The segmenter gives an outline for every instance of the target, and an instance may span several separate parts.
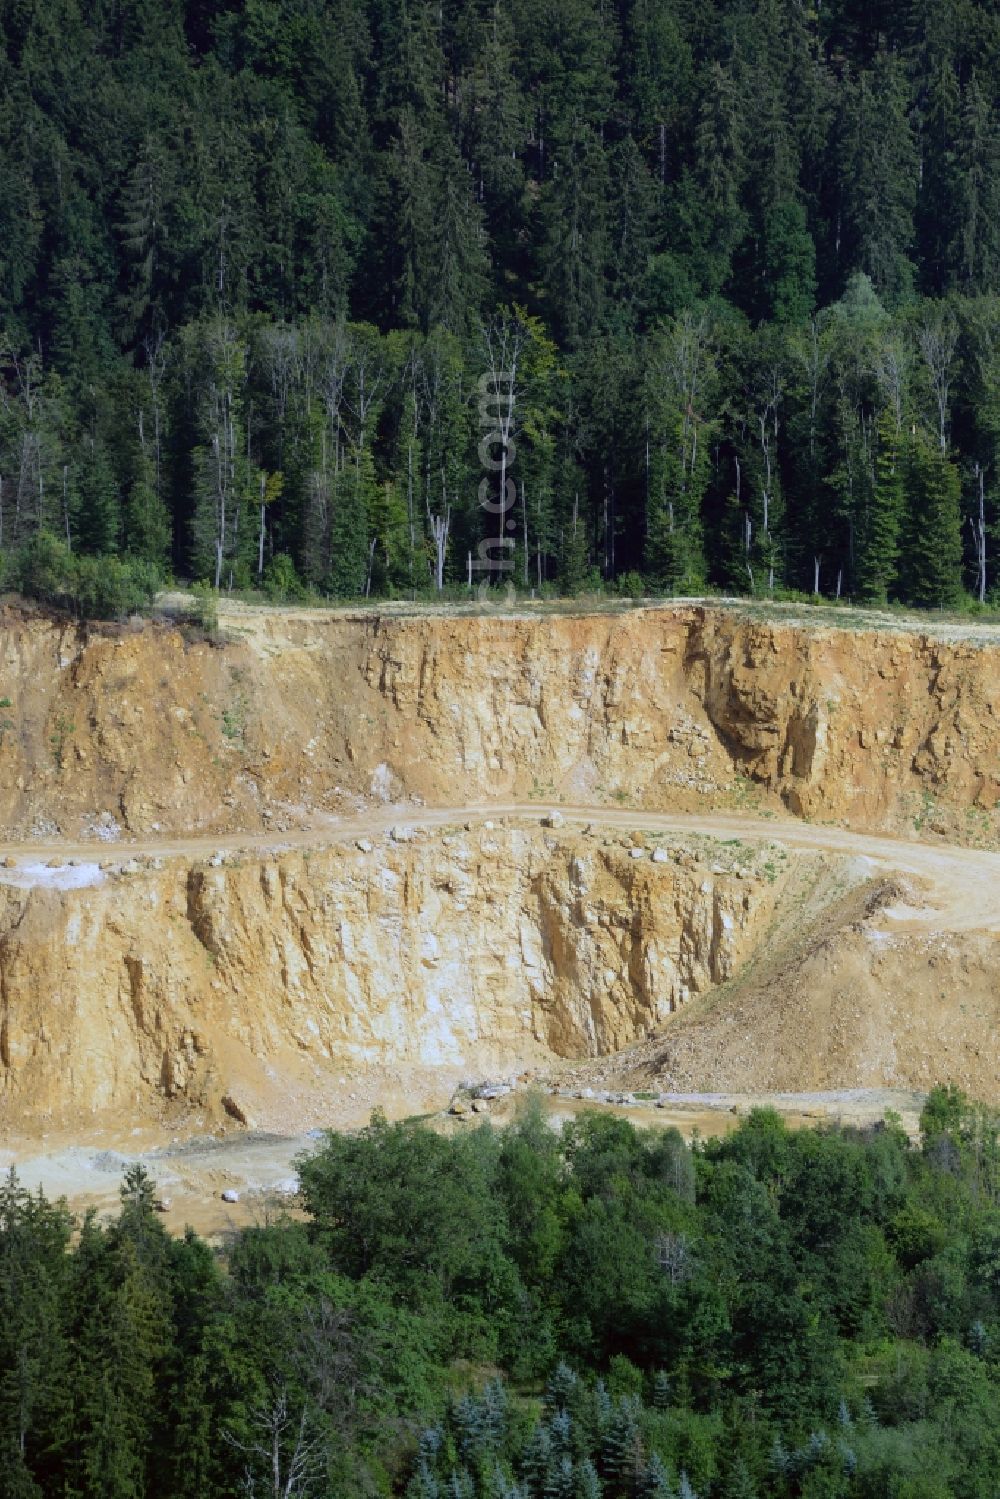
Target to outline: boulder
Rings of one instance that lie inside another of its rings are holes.
[[[251,1127],[252,1122],[243,1106],[230,1094],[225,1094],[220,1101],[226,1113],[237,1122],[246,1127]]]

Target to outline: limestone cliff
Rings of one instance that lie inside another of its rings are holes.
[[[86,1111],[130,1111],[145,1119],[163,1105],[231,1111],[266,1118],[282,1096],[311,1081],[328,1089],[345,1063],[397,1062],[507,1073],[542,1057],[601,1055],[652,1031],[677,1005],[734,974],[766,930],[792,868],[809,864],[812,855],[755,868],[749,853],[728,851],[724,865],[675,849],[637,849],[625,840],[515,826],[475,827],[394,842],[389,838],[310,853],[197,864],[178,859],[104,869],[77,865],[78,888],[0,886],[0,1098],[5,1116],[23,1125]]]
[[[69,838],[289,827],[311,813],[411,795],[450,805],[495,797],[542,797],[702,810],[757,803],[868,829],[937,825],[954,837],[988,842],[998,835],[1000,646],[937,640],[926,634],[809,628],[706,607],[663,607],[612,614],[378,616],[312,611],[233,611],[225,617],[227,644],[191,643],[167,625],[95,631],[5,613],[0,629],[0,829],[14,838],[57,833]]]
[[[509,1073],[522,1065],[607,1055],[654,1033],[689,999],[725,984],[724,1003],[689,1006],[636,1074],[692,1087],[802,1077],[925,1082],[928,1067],[995,1095],[1000,1082],[969,1005],[992,1024],[997,913],[977,898],[996,856],[967,850],[926,871],[937,880],[936,903],[910,934],[905,910],[889,938],[839,899],[893,866],[894,848],[826,830],[825,855],[760,848],[760,821],[747,834],[757,852],[728,847],[744,830],[736,813],[783,811],[868,831],[944,833],[955,843],[998,845],[1000,644],[919,633],[808,627],[750,611],[681,606],[602,613],[440,614],[252,610],[227,607],[223,642],[198,640],[168,622],[91,630],[8,611],[0,617],[0,832],[15,867],[0,869],[0,1112],[13,1125],[99,1113],[277,1119],[322,1118],[344,1071],[375,1064]],[[470,804],[551,805],[561,800],[595,808],[595,834],[465,819]],[[454,829],[368,842],[377,805],[411,801],[454,810]],[[704,813],[720,845],[655,850],[638,809]],[[802,921],[806,873],[824,860],[836,867],[815,910],[840,912],[822,939]],[[217,849],[251,833],[274,846],[301,829],[317,849],[222,858]],[[932,971],[923,946],[939,930],[957,929],[951,983]],[[774,966],[776,922],[803,944],[795,961]],[[167,847],[164,859],[130,857],[131,837]]]

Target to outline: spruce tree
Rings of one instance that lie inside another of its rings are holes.
[[[579,1382],[577,1376],[565,1361],[560,1361],[549,1378],[545,1392],[545,1402],[547,1409],[553,1412],[567,1409]]]
[[[471,176],[450,135],[442,132],[437,139],[431,162],[431,180],[435,195],[432,208],[434,230],[430,255],[433,264],[422,319],[425,332],[439,326],[458,337],[469,336],[481,313],[487,283],[488,261],[482,212],[474,197]]]
[[[747,167],[746,123],[732,69],[717,61],[711,64],[703,81],[703,92],[694,139],[695,159],[695,181],[700,209],[694,235],[703,258],[697,268],[699,280],[708,292],[717,292],[730,277],[734,254],[746,233],[747,221],[742,199]]]
[[[68,483],[73,496],[67,507],[72,514],[72,526],[77,544],[84,552],[109,554],[117,551],[121,540],[122,520],[118,483],[105,443],[89,434],[82,444],[82,461],[76,474]]]
[[[658,192],[637,145],[630,135],[614,149],[610,161],[612,199],[608,225],[610,316],[618,327],[632,328],[645,311],[649,293],[649,274],[654,242]]]
[[[156,1265],[145,1265],[134,1235],[111,1235],[77,1266],[77,1303],[86,1310],[76,1343],[77,1359],[72,1474],[85,1499],[135,1499],[142,1492],[153,1441],[158,1408],[158,1374],[169,1349],[169,1313]]]
[[[737,1457],[728,1468],[720,1492],[720,1499],[758,1499],[758,1490],[747,1465],[743,1458]]]
[[[462,1461],[470,1467],[482,1454],[488,1442],[483,1409],[475,1394],[468,1393],[452,1404],[449,1413],[450,1421],[455,1431],[457,1446]]]
[[[21,1496],[40,1494],[28,1470],[53,1443],[53,1437],[63,1423],[69,1391],[69,1347],[66,1339],[64,1315],[71,1271],[68,1252],[72,1221],[63,1206],[50,1206],[40,1194],[33,1196],[20,1186],[13,1168],[0,1182],[0,1474],[0,1492]]]
[[[859,597],[866,603],[885,604],[896,581],[900,531],[904,515],[904,471],[905,461],[902,438],[897,428],[893,414],[887,409],[878,422],[874,482],[857,541],[857,585]]]
[[[549,1472],[544,1491],[545,1499],[574,1499],[575,1477],[572,1459],[567,1453],[555,1459]]]
[[[658,1453],[653,1452],[642,1475],[639,1492],[641,1499],[675,1499],[674,1492],[666,1467]]]
[[[966,90],[959,130],[956,166],[959,174],[956,229],[958,281],[963,290],[973,294],[993,291],[1000,274],[1000,122],[986,97],[978,74],[973,74]]]
[[[935,295],[943,295],[955,282],[959,268],[960,254],[962,175],[955,157],[960,128],[961,98],[954,57],[941,51],[929,83],[922,141],[922,173],[918,225],[922,240],[921,253],[925,263],[924,290]]]
[[[360,597],[364,593],[369,559],[369,514],[378,502],[372,453],[366,448],[349,455],[347,466],[336,476],[332,489],[331,552],[327,585],[336,598]]]
[[[478,183],[477,200],[481,203],[491,241],[504,261],[511,260],[525,210],[525,157],[529,132],[527,103],[515,71],[516,33],[510,9],[496,5],[483,18],[480,39],[463,91],[463,153]]]
[[[952,608],[958,604],[962,591],[962,563],[963,557],[960,477],[948,454],[941,451],[940,445],[918,428],[909,444],[905,473],[906,511],[900,567],[906,598],[915,604],[930,608]]]
[[[814,308],[816,296],[816,251],[803,205],[795,199],[783,198],[765,212],[763,231],[762,274],[763,287],[762,308],[778,322],[801,325],[807,321]]]
[[[547,183],[540,212],[543,231],[539,260],[551,311],[551,320],[570,349],[600,330],[605,314],[606,271],[609,255],[608,218],[610,187],[607,156],[599,137],[576,120],[553,146],[553,180]]]
[[[861,270],[869,276],[879,294],[896,303],[913,289],[914,212],[917,175],[916,148],[911,120],[911,100],[905,74],[899,60],[886,53],[877,57],[870,71],[863,72],[854,84],[845,86],[842,107],[842,155],[840,167],[844,197],[844,236],[840,254],[846,255],[845,271]]]
[[[597,1471],[589,1458],[584,1460],[577,1468],[575,1480],[574,1499],[602,1499],[602,1487]]]
[[[631,1400],[623,1398],[615,1405],[609,1424],[602,1437],[601,1450],[601,1467],[604,1478],[611,1490],[628,1490],[640,1483],[645,1463],[636,1407]]]
[[[143,460],[129,487],[123,507],[123,532],[127,551],[158,569],[163,568],[169,559],[171,536],[169,512],[156,492],[151,465]]]
[[[531,1499],[547,1499],[546,1490],[553,1462],[552,1446],[547,1427],[540,1422],[534,1427],[522,1454],[520,1464],[521,1475]]]
[[[443,1499],[442,1487],[436,1475],[424,1458],[420,1458],[406,1488],[405,1499]]]

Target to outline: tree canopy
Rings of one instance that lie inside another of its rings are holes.
[[[531,1104],[502,1132],[468,1122],[450,1136],[377,1116],[357,1135],[329,1135],[300,1165],[303,1214],[246,1228],[215,1253],[193,1233],[171,1239],[155,1211],[153,1184],[140,1165],[126,1170],[118,1216],[75,1223],[64,1206],[26,1192],[11,1174],[0,1188],[0,1493],[110,1499],[228,1499],[245,1494],[347,1499],[833,1499],[984,1499],[997,1493],[1000,1447],[995,1418],[1000,1376],[1000,1126],[951,1086],[931,1093],[914,1143],[893,1118],[870,1128],[790,1131],[772,1112],[756,1111],[729,1136],[688,1147],[679,1134],[592,1112],[555,1131]]]
[[[23,550],[42,534],[107,568],[111,558],[219,586],[356,597],[466,588],[480,577],[541,591],[616,585],[676,592],[705,587],[946,605],[995,593],[999,512],[1000,18],[987,0],[919,0],[903,5],[787,0],[554,0],[114,0],[6,0],[0,7],[0,544],[7,582],[33,589]],[[512,325],[526,343],[500,496],[485,493],[479,382]],[[99,599],[73,594],[81,610],[119,610],[129,580]]]

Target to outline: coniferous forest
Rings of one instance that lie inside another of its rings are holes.
[[[864,1131],[789,1131],[773,1113],[756,1112],[728,1138],[688,1148],[675,1130],[636,1130],[625,1120],[591,1113],[555,1132],[535,1111],[503,1131],[465,1125],[455,1138],[377,1118],[356,1137],[332,1135],[302,1167],[303,1221],[264,1222],[231,1239],[221,1260],[194,1234],[171,1239],[154,1211],[152,1185],[139,1166],[126,1172],[118,1218],[74,1225],[64,1207],[0,1184],[0,1495],[97,1499],[364,1499],[395,1494],[404,1499],[995,1499],[1000,1492],[1000,1146],[997,1125],[951,1089],[936,1089],[924,1108],[920,1143],[912,1144],[894,1120]]]
[[[360,0],[4,0],[0,148],[0,545],[7,584],[99,612],[126,607],[166,577],[346,598],[458,591],[483,577],[542,592],[739,590],[945,607],[992,599],[1000,574],[1000,12],[980,0]],[[482,379],[509,395],[506,429],[484,447]]]

